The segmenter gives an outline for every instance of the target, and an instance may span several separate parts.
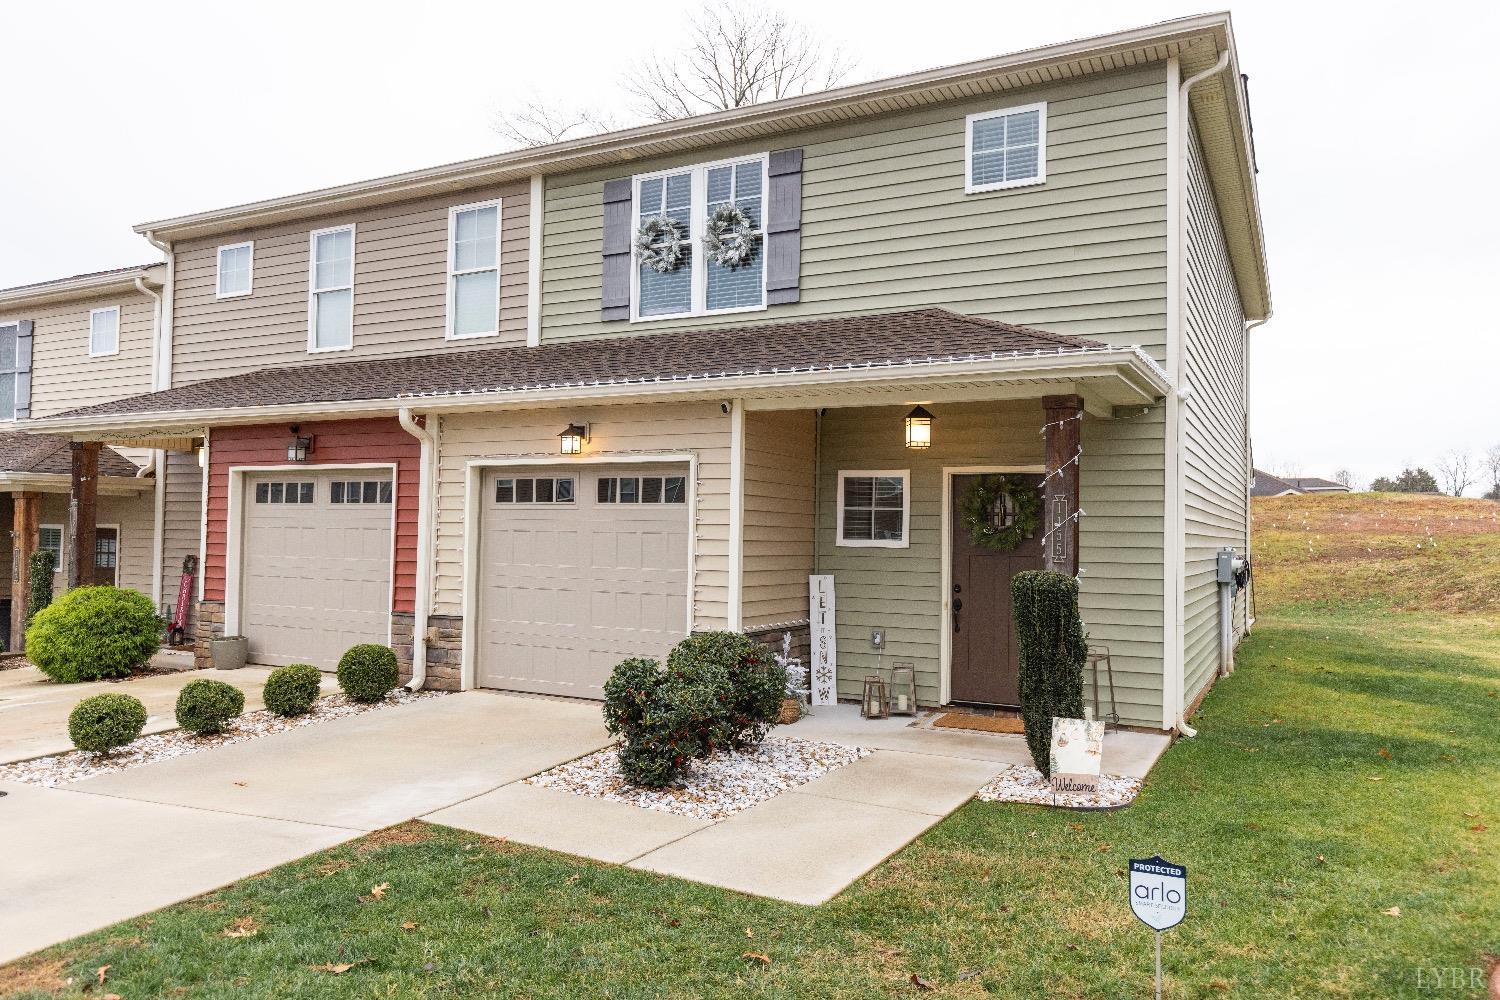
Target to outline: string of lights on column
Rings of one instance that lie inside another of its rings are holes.
[[[1086,515],[1080,504],[1078,508],[1060,522],[1051,525],[1044,533],[1041,543],[1043,553],[1047,552],[1051,537],[1057,530],[1066,527],[1075,522],[1081,522],[1081,518]],[[1075,454],[1056,468],[1045,472],[1042,483],[1043,488],[1054,475],[1062,479],[1068,466],[1080,466],[1083,449],[1080,441]],[[1084,415],[1081,409],[1078,413],[1044,424],[1039,433],[1044,437],[1050,429],[1063,426],[1074,421],[1081,421]],[[1076,578],[1082,583],[1082,574],[1086,571],[1081,565]],[[1081,480],[1079,494],[1081,499]]]

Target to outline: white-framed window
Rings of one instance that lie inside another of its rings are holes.
[[[15,420],[18,357],[17,344],[19,325],[14,323],[0,324],[0,421]]]
[[[910,480],[909,470],[857,471],[838,472],[837,546],[905,548],[909,546]]]
[[[219,246],[217,252],[216,298],[221,299],[246,296],[251,293],[253,281],[253,241]]]
[[[334,481],[330,483],[330,504],[385,504],[393,502],[393,484],[391,480],[360,480],[358,481]]]
[[[111,356],[119,353],[119,332],[120,310],[118,306],[93,309],[90,313],[89,328],[89,356],[94,357]]]
[[[597,502],[601,504],[682,504],[686,502],[686,477],[679,476],[645,476],[600,477],[597,482]]]
[[[966,193],[978,193],[1044,183],[1046,178],[1046,102],[969,115],[966,120]]]
[[[255,484],[255,493],[254,502],[258,504],[311,504],[315,502],[315,484],[311,482],[294,482],[260,482]]]
[[[447,318],[446,332],[449,339],[494,336],[499,332],[500,201],[494,201],[451,207],[449,215]]]
[[[345,350],[352,348],[352,321],[354,286],[354,261],[355,227],[351,224],[311,232],[310,244],[309,352]]]
[[[570,477],[528,477],[510,478],[496,479],[495,500],[496,504],[544,504],[563,503],[570,504],[575,502],[575,480]]]
[[[768,158],[765,154],[636,176],[634,183],[633,233],[638,230],[643,220],[664,215],[680,223],[688,232],[685,260],[677,269],[664,275],[635,261],[632,274],[632,320],[645,320],[765,309],[765,216]],[[746,213],[760,235],[760,247],[750,262],[733,269],[712,263],[702,249],[709,216],[723,205],[733,205]]]
[[[55,572],[62,568],[63,530],[62,524],[44,524],[39,527],[38,538],[38,549],[53,552]]]

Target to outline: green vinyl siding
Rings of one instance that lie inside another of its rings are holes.
[[[1219,594],[1216,579],[1216,552],[1229,545],[1243,554],[1249,545],[1246,531],[1248,467],[1246,437],[1244,317],[1197,138],[1190,135],[1187,180],[1184,344],[1187,383],[1195,389],[1185,406],[1183,456],[1185,576],[1184,615],[1185,694],[1189,705],[1212,680],[1220,664]],[[1236,634],[1244,632],[1244,600],[1234,610]]]
[[[544,340],[645,334],[674,329],[934,306],[1127,344],[1139,344],[1164,357],[1166,237],[1165,72],[1159,65],[1120,73],[957,102],[681,157],[549,178],[546,193],[542,332]],[[600,322],[603,181],[616,177],[792,146],[803,147],[801,302],[733,315],[627,324]],[[964,122],[966,114],[1039,101],[1048,101],[1047,181],[1040,185],[971,195],[964,192]]]

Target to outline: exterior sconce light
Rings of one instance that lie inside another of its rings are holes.
[[[584,441],[588,439],[588,431],[586,427],[575,424],[571,424],[560,433],[560,454],[565,455],[578,455],[582,453]]]
[[[918,405],[905,417],[905,448],[917,450],[930,448],[932,441],[932,427],[933,415],[923,407]]]
[[[305,462],[308,455],[313,449],[313,438],[309,436],[299,436],[300,427],[295,424],[289,428],[293,436],[287,441],[287,460],[291,462]]]

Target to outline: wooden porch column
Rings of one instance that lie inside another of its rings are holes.
[[[1042,526],[1048,534],[1044,556],[1046,569],[1072,576],[1078,573],[1079,522],[1075,514],[1079,510],[1081,461],[1080,450],[1083,400],[1077,395],[1043,396],[1046,426],[1044,435],[1046,479],[1044,489]]]
[[[69,510],[68,541],[66,553],[68,588],[93,584],[96,553],[97,494],[98,463],[101,446],[100,442],[72,442],[70,446],[71,454],[71,490]]]
[[[40,517],[40,494],[32,492],[14,493],[13,523],[12,527],[13,547],[10,630],[10,652],[24,651],[24,634],[30,583],[30,560],[38,545]]]

